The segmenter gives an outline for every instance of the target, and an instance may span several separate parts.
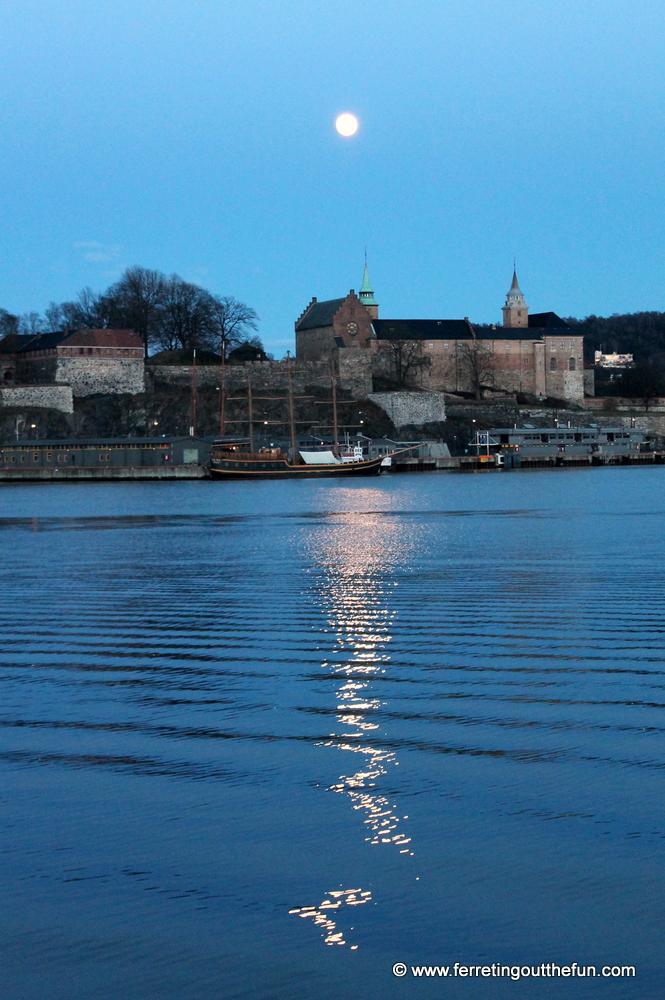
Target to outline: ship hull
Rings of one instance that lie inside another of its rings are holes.
[[[380,474],[382,458],[373,459],[366,461],[335,465],[311,465],[293,466],[284,459],[234,458],[212,458],[210,472],[213,479],[256,479],[261,478],[290,479],[312,479],[338,477],[375,476]]]

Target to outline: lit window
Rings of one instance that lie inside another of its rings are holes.
[[[428,347],[429,349],[433,349],[434,348],[434,344],[432,343],[428,343]]]
[[[551,341],[550,343],[550,347],[551,351],[556,351],[556,345],[554,341]]]
[[[575,348],[575,344],[574,341],[570,341],[569,348],[572,352]]]
[[[444,349],[448,349],[449,348],[449,344],[448,342],[444,342]]]
[[[505,351],[509,352],[510,350],[510,343],[506,343],[505,346]]]

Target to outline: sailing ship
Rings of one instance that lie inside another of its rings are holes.
[[[372,476],[380,474],[382,464],[387,464],[385,456],[365,458],[360,445],[351,448],[348,441],[345,448],[340,449],[338,438],[336,380],[333,370],[331,376],[333,420],[333,446],[331,450],[309,451],[297,449],[296,440],[291,369],[290,364],[287,370],[290,436],[291,440],[290,455],[280,448],[272,447],[256,449],[254,439],[253,402],[251,368],[247,373],[248,437],[244,439],[230,439],[223,437],[216,439],[211,448],[211,476],[218,479],[243,478],[290,478],[305,479],[331,477]],[[225,405],[226,401],[224,371],[222,371],[222,415],[220,430],[224,435],[225,425]],[[279,397],[259,397],[265,400]]]
[[[355,459],[349,462],[337,457],[332,451],[298,452],[303,464],[296,464],[279,448],[265,448],[256,452],[244,450],[246,446],[216,441],[212,446],[210,471],[213,478],[295,478],[304,479],[330,477],[366,476],[379,475],[384,456],[370,459]]]

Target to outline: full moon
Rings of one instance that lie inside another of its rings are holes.
[[[355,134],[358,129],[358,121],[356,117],[349,113],[343,113],[336,118],[335,125],[337,132],[342,136],[349,137]]]

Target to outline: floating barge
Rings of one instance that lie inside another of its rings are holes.
[[[18,441],[14,444],[0,446],[0,481],[160,480],[207,478],[210,455],[211,439],[187,436],[174,437],[74,439],[62,440]]]
[[[635,428],[590,426],[584,427],[559,426],[555,428],[538,428],[528,426],[477,431],[472,447],[477,454],[460,458],[460,469],[471,471],[481,469],[559,468],[622,465],[644,465],[665,464],[665,454],[652,449],[641,430]]]

